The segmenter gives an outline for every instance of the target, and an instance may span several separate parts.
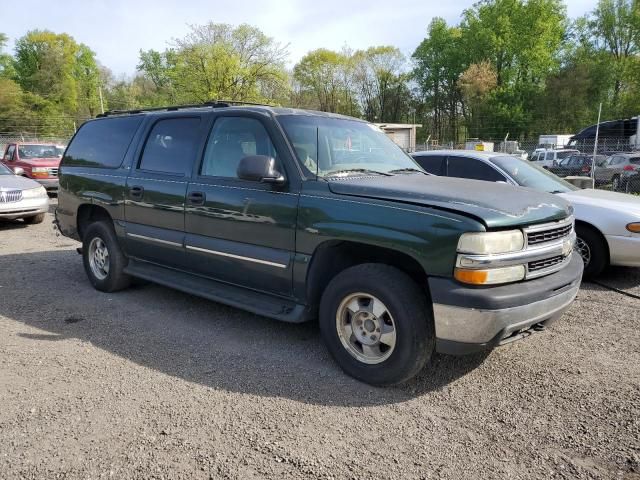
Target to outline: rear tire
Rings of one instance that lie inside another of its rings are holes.
[[[612,191],[619,191],[620,189],[621,184],[620,183],[620,178],[618,175],[614,175],[612,179],[612,185],[611,187]]]
[[[322,296],[320,307],[320,328],[323,339],[330,353],[345,372],[359,380],[373,385],[386,386],[405,382],[421,371],[433,353],[435,346],[435,331],[432,310],[426,295],[410,277],[398,269],[382,264],[361,264],[345,270],[332,279]]]
[[[82,252],[85,271],[93,287],[100,291],[107,292],[114,292],[128,287],[131,283],[131,277],[123,272],[128,260],[123,253],[118,242],[112,225],[104,220],[89,225],[83,237],[83,247]]]
[[[34,216],[27,217],[23,218],[24,223],[31,225],[32,224],[39,224],[43,222],[45,217],[45,213],[41,213]]]
[[[608,264],[608,256],[607,245],[598,233],[591,228],[583,225],[576,225],[576,232],[577,236],[576,243],[576,252],[582,256],[585,265],[584,270],[583,277],[587,279],[593,278],[601,274]]]

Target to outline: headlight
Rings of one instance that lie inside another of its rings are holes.
[[[25,190],[23,190],[22,195],[23,199],[29,199],[43,197],[47,196],[46,190],[43,186],[39,186],[39,187],[31,189]]]
[[[457,249],[459,253],[480,254],[493,254],[515,252],[524,249],[524,236],[521,230],[509,230],[511,231],[493,232],[480,232],[466,233],[462,235],[459,240]]]
[[[31,169],[33,173],[48,173],[49,171],[50,170],[46,167],[34,167]]]
[[[504,267],[478,270],[472,269],[456,268],[454,272],[454,276],[458,281],[469,284],[478,285],[484,285],[499,284],[519,281],[525,279],[525,269],[524,264]]]

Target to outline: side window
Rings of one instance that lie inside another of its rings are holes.
[[[14,160],[15,146],[16,145],[10,145],[7,149],[4,158],[5,161],[10,161]]]
[[[183,176],[188,175],[194,162],[198,148],[200,118],[184,117],[160,120],[155,123],[146,141],[140,162],[139,169]]]
[[[448,177],[454,177],[490,181],[494,182],[501,181],[506,181],[506,178],[492,167],[479,160],[471,158],[455,157],[448,157]]]
[[[535,161],[534,162],[539,160],[540,154],[541,153],[536,153],[532,156],[531,161]]]
[[[209,137],[199,175],[232,178],[237,178],[237,169],[241,160],[245,157],[255,155],[269,156],[278,160],[277,154],[267,131],[259,120],[246,117],[220,117],[215,122]]]
[[[80,128],[67,149],[62,160],[62,165],[76,166],[116,168],[120,165],[135,133],[142,120],[142,116],[133,116],[111,117],[86,122]]]
[[[418,155],[413,158],[423,169],[429,173],[436,175],[443,175],[443,164],[444,156],[440,155],[426,155],[422,156]]]

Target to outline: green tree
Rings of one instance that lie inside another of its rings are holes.
[[[405,71],[406,59],[398,48],[390,46],[379,46],[356,52],[351,59],[354,68],[353,83],[358,92],[364,117],[369,121],[388,122],[400,122],[406,111],[410,97],[407,85],[408,76]]]
[[[351,75],[350,71],[352,67],[349,56],[342,53],[324,49],[318,49],[308,53],[294,66],[293,77],[297,83],[296,87],[299,96],[312,102],[310,107],[323,111],[352,114],[353,108],[353,101],[351,87]]]
[[[141,53],[138,69],[154,86],[157,98],[174,102],[203,102],[214,99],[227,99],[241,101],[268,101],[278,97],[285,97],[288,86],[288,77],[284,65],[287,53],[286,48],[282,46],[256,28],[248,25],[233,26],[225,24],[210,23],[203,26],[191,26],[191,31],[185,38],[174,40],[172,47],[162,52],[151,50]]]

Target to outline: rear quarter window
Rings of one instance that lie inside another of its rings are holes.
[[[127,117],[116,117],[97,120],[85,123],[79,130],[68,147],[62,160],[62,166],[79,166],[113,168],[119,167],[138,127],[142,120],[143,116],[129,116]]]

